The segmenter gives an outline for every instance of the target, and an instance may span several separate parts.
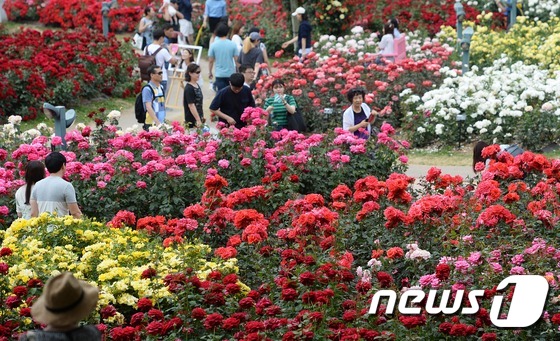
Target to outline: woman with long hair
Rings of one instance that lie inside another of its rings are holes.
[[[378,46],[379,47],[380,55],[379,57],[383,57],[385,55],[392,55],[394,52],[394,29],[393,24],[389,22],[390,23],[385,23],[384,28],[384,34],[381,39]],[[386,58],[394,60],[393,56]]]
[[[26,184],[21,187],[17,190],[15,195],[16,205],[16,210],[18,218],[31,219],[31,211],[30,200],[32,189],[35,183],[45,178],[45,167],[43,163],[39,161],[31,161],[26,165],[25,172],[25,180]]]
[[[261,38],[259,33],[253,32],[244,40],[243,48],[240,54],[239,59],[239,64],[244,65],[252,66],[258,79],[260,68],[260,64],[264,62],[264,56],[262,51],[260,48],[260,42]]]
[[[245,29],[245,28],[242,22],[238,21],[233,25],[230,40],[235,43],[238,48],[239,53],[240,52],[243,46],[243,40],[242,36],[244,35]]]

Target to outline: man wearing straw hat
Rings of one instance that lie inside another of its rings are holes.
[[[76,279],[71,272],[65,272],[49,279],[46,284],[42,294],[33,304],[31,308],[31,315],[35,322],[47,325],[43,330],[34,330],[20,336],[19,341],[35,340],[72,341],[96,341],[101,340],[101,333],[94,325],[80,326],[79,322],[90,315],[96,309],[99,293],[98,288],[90,285],[84,281]]]

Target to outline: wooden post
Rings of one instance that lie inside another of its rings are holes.
[[[296,17],[291,15],[291,14],[295,12],[298,6],[299,8],[298,0],[290,0],[290,7],[291,9],[290,14],[292,21],[292,33],[293,33],[292,37],[297,37],[298,33],[299,24]],[[296,55],[298,53],[297,48],[297,40],[294,44],[294,49]]]

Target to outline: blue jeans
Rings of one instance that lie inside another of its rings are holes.
[[[223,77],[216,77],[214,83],[214,87],[216,91],[216,92],[228,86],[229,84],[229,78]]]

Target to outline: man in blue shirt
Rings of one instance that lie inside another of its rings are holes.
[[[207,0],[205,5],[203,25],[205,29],[208,25],[212,36],[210,41],[210,45],[213,43],[216,35],[215,31],[220,23],[224,23],[229,26],[227,16],[226,1],[224,0]]]
[[[245,80],[243,75],[240,73],[235,73],[230,76],[229,86],[224,88],[217,93],[210,106],[211,112],[219,117],[219,120],[227,125],[233,125],[239,129],[246,126],[245,122],[241,120],[241,116],[246,107],[256,107],[255,102],[250,89],[244,85]]]
[[[236,44],[227,38],[229,27],[221,23],[216,30],[216,33],[218,37],[214,43],[210,45],[210,48],[208,53],[209,61],[209,79],[211,80],[215,77],[214,85],[216,92],[228,86],[229,78],[235,72],[238,61],[239,51]],[[215,74],[213,74],[214,62],[216,66]]]

